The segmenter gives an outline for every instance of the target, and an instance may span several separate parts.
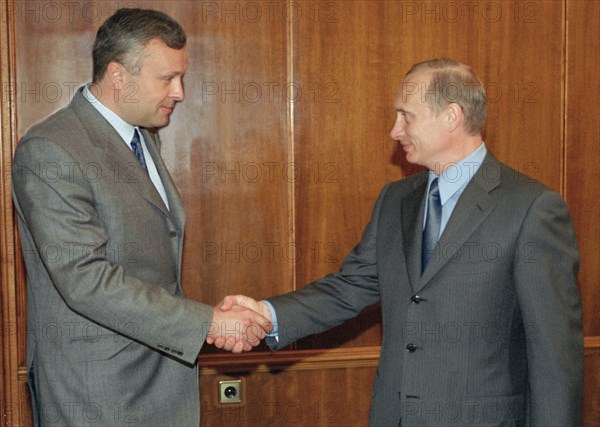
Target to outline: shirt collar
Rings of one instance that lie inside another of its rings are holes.
[[[137,127],[130,124],[125,121],[119,116],[100,102],[91,92],[89,89],[90,82],[84,86],[82,94],[91,104],[113,127],[125,142],[129,145],[132,140],[134,133],[134,131]],[[140,136],[141,138],[141,133],[138,129]]]
[[[466,157],[460,161],[449,166],[439,178],[438,185],[439,185],[440,199],[442,206],[459,190],[467,185],[470,181],[481,165],[487,153],[486,144],[482,142],[479,147]],[[434,172],[430,170],[428,180],[428,188],[431,183],[437,176]]]

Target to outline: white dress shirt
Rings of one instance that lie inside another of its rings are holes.
[[[135,129],[138,129],[138,133],[141,141],[148,173],[151,180],[161,197],[168,210],[169,208],[167,194],[153,159],[147,147],[146,143],[142,134],[138,127],[130,124],[126,122],[114,112],[102,104],[89,90],[89,83],[83,88],[83,95],[92,105],[109,123],[115,129],[129,149],[134,151],[130,144],[133,138]]]

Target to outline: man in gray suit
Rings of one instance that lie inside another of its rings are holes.
[[[248,308],[229,313],[182,297],[181,265],[185,220],[183,204],[160,154],[160,141],[155,130],[167,125],[176,103],[184,99],[182,80],[187,67],[186,36],[179,24],[162,12],[122,8],[106,21],[98,31],[93,50],[93,81],[79,90],[69,105],[35,126],[20,140],[14,160],[13,191],[27,273],[27,309],[28,313],[27,362],[35,425],[85,425],[199,426],[200,414],[196,358],[206,338],[224,332],[237,340],[233,351],[249,350],[264,338],[264,331],[256,325],[269,321]]]
[[[379,365],[373,387],[370,420],[371,426],[484,426],[578,426],[582,394],[583,346],[580,300],[576,281],[579,259],[575,235],[567,208],[559,194],[498,162],[481,142],[486,116],[486,95],[482,84],[469,67],[453,60],[437,59],[414,65],[406,75],[395,101],[397,119],[390,136],[401,144],[408,162],[425,166],[429,171],[386,185],[376,202],[371,219],[359,243],[346,258],[339,272],[311,283],[301,290],[260,302],[241,295],[227,297],[220,308],[226,310],[238,303],[258,311],[273,320],[276,331],[266,339],[271,349],[279,349],[304,336],[336,326],[375,303],[381,302],[383,335]],[[216,345],[227,349],[235,344],[234,338],[217,338]]]

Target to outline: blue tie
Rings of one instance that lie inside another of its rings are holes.
[[[134,153],[143,170],[147,172],[147,168],[144,155],[142,146],[137,128],[134,130],[134,134],[131,143],[130,143]]]
[[[441,216],[442,210],[437,177],[431,183],[428,196],[428,207],[426,220],[423,234],[422,251],[422,272],[424,271],[428,263],[430,257],[434,250],[438,240],[440,232]]]

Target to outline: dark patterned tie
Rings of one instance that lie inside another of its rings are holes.
[[[428,207],[426,220],[423,234],[422,251],[422,272],[424,271],[434,250],[438,240],[440,229],[442,208],[440,199],[438,183],[438,178],[435,178],[432,182],[429,190],[428,199]]]
[[[131,143],[130,143],[134,153],[139,162],[142,169],[147,172],[147,168],[145,159],[142,146],[137,128],[134,130],[134,134]]]

